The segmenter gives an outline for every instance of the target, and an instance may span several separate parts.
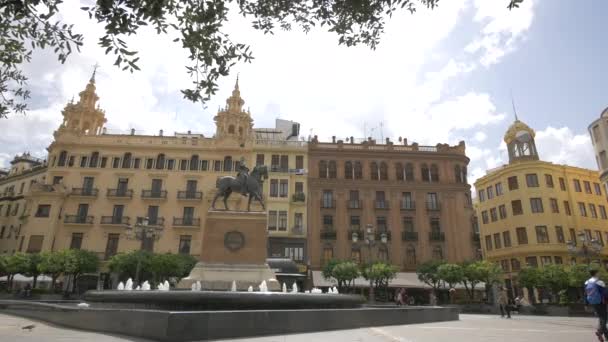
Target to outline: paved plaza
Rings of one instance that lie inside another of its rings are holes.
[[[348,342],[352,341],[371,342],[411,342],[434,341],[467,342],[505,341],[514,342],[523,341],[546,342],[598,341],[592,332],[597,320],[590,318],[516,316],[510,320],[494,316],[478,315],[461,315],[461,321],[423,324],[345,330],[265,337],[228,340],[223,341],[282,342],[308,342],[315,341]],[[143,339],[69,329],[23,318],[0,314],[0,341],[20,342],[25,341],[87,341],[96,342],[147,341]],[[21,328],[32,324],[36,326],[30,331]],[[238,321],[234,325],[238,329]]]

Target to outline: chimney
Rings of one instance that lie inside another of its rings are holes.
[[[336,136],[332,136],[332,143],[336,143]]]
[[[354,138],[352,135],[350,138],[350,143],[353,144],[354,144]]]
[[[130,135],[131,133],[131,135],[135,135],[135,129],[132,128],[131,131]]]
[[[385,140],[386,141],[386,145],[389,145],[390,143],[390,138],[387,137]]]
[[[163,134],[163,131],[162,128],[159,132],[159,136],[161,136],[162,138]]]
[[[189,131],[188,129],[187,134],[190,135],[191,133],[190,129]]]

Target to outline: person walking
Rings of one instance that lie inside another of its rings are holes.
[[[587,304],[592,306],[598,318],[598,328],[596,332],[596,335],[600,341],[604,342],[604,339],[608,339],[608,330],[606,327],[608,313],[606,306],[606,297],[607,295],[605,283],[597,277],[597,270],[590,270],[591,278],[585,282],[585,297]]]
[[[508,294],[505,288],[501,286],[498,299],[499,309],[500,307],[501,317],[504,318],[505,316],[505,310],[506,312],[507,318],[510,319],[511,318],[510,311]]]

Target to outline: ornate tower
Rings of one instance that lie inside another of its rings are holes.
[[[218,110],[218,114],[213,118],[216,123],[216,138],[223,139],[227,138],[235,139],[242,143],[253,136],[253,119],[252,119],[249,111],[244,111],[243,108],[245,102],[242,98],[241,99],[237,75],[237,78],[235,86],[231,96],[226,101],[226,107]]]
[[[94,135],[101,134],[103,125],[107,122],[104,111],[100,109],[99,105],[95,106],[99,98],[95,92],[95,77],[96,71],[95,69],[85,89],[79,93],[80,100],[76,103],[72,101],[66,105],[62,113],[64,119],[58,130],[54,133],[59,133],[70,132],[79,135]]]
[[[539,158],[534,139],[536,132],[523,122],[517,119],[517,116],[514,122],[507,131],[503,137],[508,149],[509,159],[509,163],[513,163],[521,161],[535,160],[539,160]]]

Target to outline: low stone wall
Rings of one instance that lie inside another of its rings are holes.
[[[68,305],[40,303],[27,301],[0,300],[0,312],[37,319],[73,328],[121,334],[163,341],[185,341],[247,337],[267,335],[275,335],[377,326],[397,325],[459,320],[457,308],[429,307],[358,308],[352,309],[322,309],[253,311],[255,310],[229,311],[190,311],[182,312],[153,310],[107,309],[91,307],[83,309]]]
[[[525,306],[521,306],[517,312],[520,314],[529,315],[563,316],[587,317],[594,316],[593,312],[583,304],[558,305],[536,304],[537,305]],[[451,305],[448,307],[453,307],[458,309],[462,313],[487,314],[501,314],[498,306],[487,304],[460,304],[458,305]]]

